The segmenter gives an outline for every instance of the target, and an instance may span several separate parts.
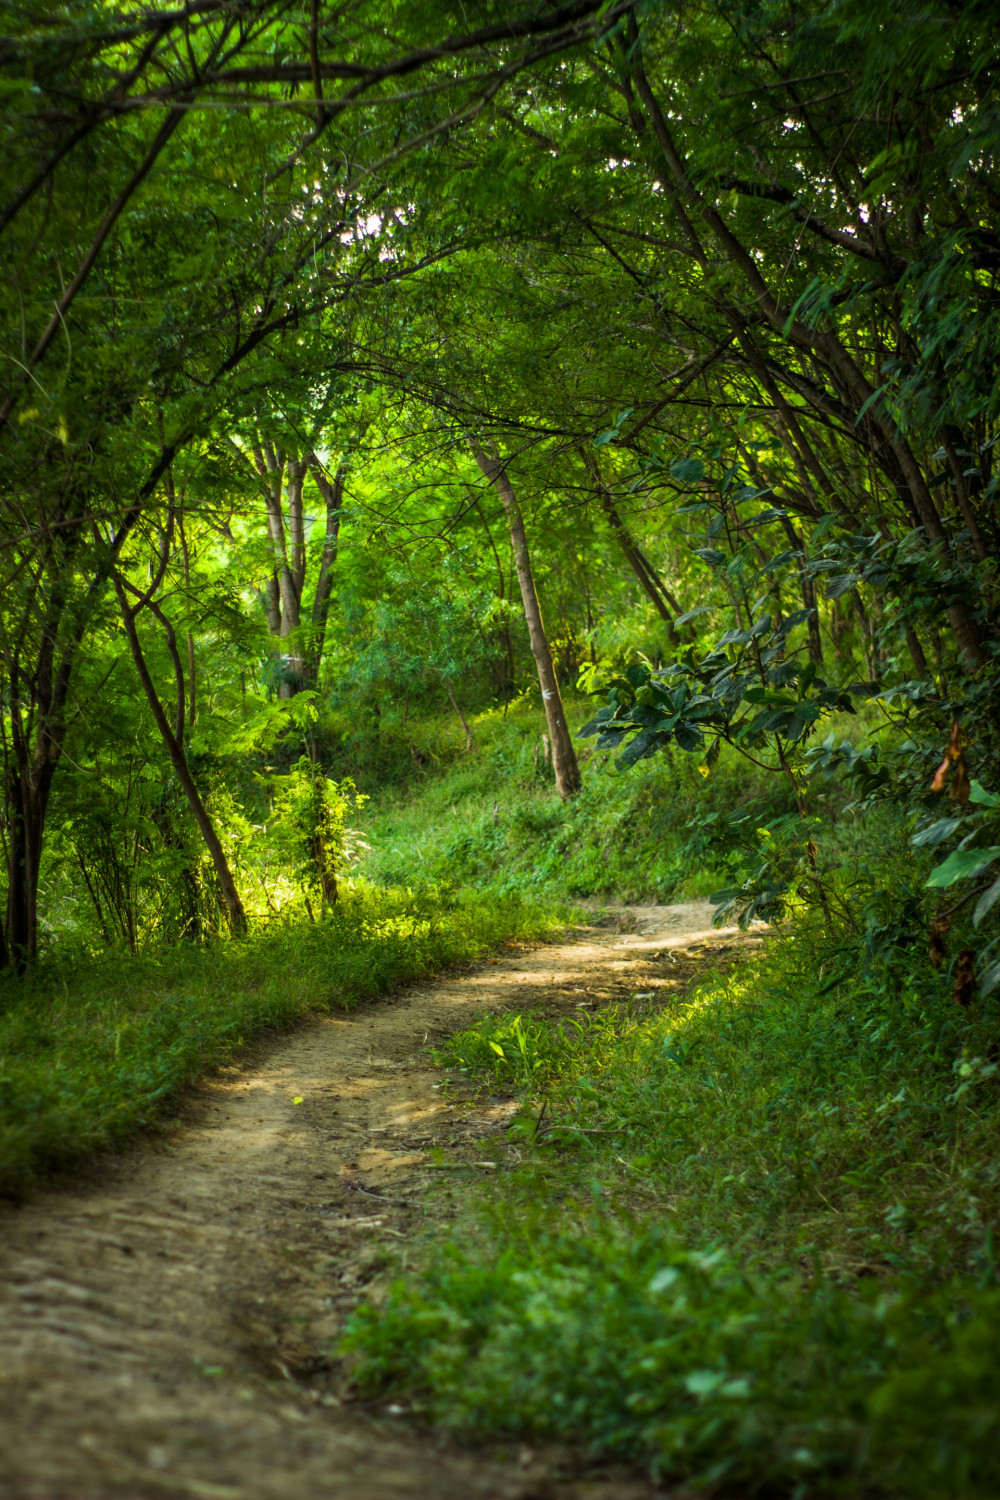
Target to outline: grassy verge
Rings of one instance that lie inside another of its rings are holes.
[[[285,1027],[309,1011],[348,1006],[461,959],[472,958],[499,941],[541,936],[556,920],[514,896],[448,894],[430,886],[420,891],[375,889],[361,885],[323,923],[278,927],[250,938],[202,947],[177,946],[146,957],[117,956],[50,966],[29,983],[8,983],[0,992],[0,1193],[21,1193],[41,1174],[123,1141],[162,1112],[178,1088],[229,1056],[235,1046],[266,1030]]]
[[[505,709],[493,709],[474,718],[476,749],[469,755],[442,746],[451,725],[428,719],[412,726],[415,752],[425,757],[405,788],[371,782],[364,830],[373,847],[361,867],[375,881],[401,884],[418,877],[481,884],[488,881],[501,890],[518,890],[548,900],[670,901],[699,898],[740,879],[759,861],[754,829],[789,814],[794,805],[786,783],[725,750],[708,779],[698,771],[699,757],[678,753],[648,761],[621,775],[608,753],[592,751],[593,741],[577,741],[583,779],[582,792],[566,803],[559,800],[540,751],[544,721],[537,706],[524,699]],[[581,725],[594,709],[590,699],[566,700],[569,723]]]
[[[395,1285],[384,1304],[356,1313],[345,1344],[358,1384],[461,1430],[562,1440],[598,1455],[628,1457],[668,1480],[797,1496],[993,1497],[1000,1492],[1000,1318],[996,1239],[1000,1206],[1000,1095],[995,1054],[1000,1005],[963,1012],[949,997],[949,981],[921,959],[867,967],[808,930],[707,981],[665,1012],[614,1011],[587,1025],[553,1025],[535,1017],[489,1019],[454,1038],[442,1060],[493,1089],[520,1090],[523,1102],[502,1174],[447,1242],[430,1246],[425,1271]]]

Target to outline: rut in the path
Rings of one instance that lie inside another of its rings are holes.
[[[428,1151],[443,1146],[453,1188],[502,1159],[504,1108],[460,1109],[444,1100],[425,1043],[488,1009],[595,1006],[633,991],[675,987],[711,949],[734,943],[734,934],[712,932],[708,906],[631,908],[633,937],[587,929],[579,941],[527,951],[419,987],[346,1018],[315,1019],[252,1061],[224,1070],[199,1088],[171,1127],[88,1175],[85,1183],[48,1192],[27,1207],[0,1212],[0,1500],[78,1500],[186,1496],[215,1500],[519,1500],[548,1495],[614,1499],[651,1494],[646,1484],[598,1475],[563,1484],[538,1454],[470,1455],[401,1429],[391,1418],[339,1403],[325,1358],[346,1314],[395,1248],[450,1212]]]

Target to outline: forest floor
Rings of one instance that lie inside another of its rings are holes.
[[[565,1451],[469,1450],[405,1426],[396,1412],[354,1401],[331,1350],[348,1314],[404,1266],[430,1230],[449,1220],[471,1181],[503,1170],[517,1154],[504,1133],[515,1102],[466,1094],[431,1065],[427,1047],[484,1012],[533,1010],[570,1016],[642,993],[655,1005],[736,944],[755,940],[712,928],[707,902],[617,909],[555,944],[516,948],[339,1017],[316,1018],[277,1043],[250,1050],[188,1093],[178,1114],[137,1146],[22,1207],[0,1210],[0,1494],[7,1500],[148,1500],[190,1496],[198,1500],[539,1500],[638,1500],[654,1493],[642,1479],[578,1465]]]

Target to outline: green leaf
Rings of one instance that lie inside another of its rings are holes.
[[[936,846],[953,835],[962,824],[963,818],[945,818],[937,821],[920,831],[911,838],[910,843],[912,847],[931,846]]]
[[[977,930],[984,919],[1000,899],[1000,875],[978,901],[974,912],[973,921],[974,926]]]
[[[696,483],[704,477],[704,464],[698,458],[687,458],[674,461],[670,466],[669,471],[671,478],[681,483]]]
[[[979,983],[980,996],[984,998],[991,994],[1000,984],[1000,962],[992,965],[983,975]]]
[[[938,888],[950,886],[960,880],[974,877],[983,871],[1000,856],[1000,844],[985,849],[973,850],[956,850],[940,865],[934,869],[925,883],[925,886]]]
[[[969,800],[975,804],[990,808],[1000,807],[1000,795],[986,791],[978,780],[972,780]]]

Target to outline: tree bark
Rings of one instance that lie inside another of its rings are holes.
[[[565,799],[579,791],[581,784],[579,767],[566,721],[560,692],[544,627],[537,595],[523,519],[513,490],[501,461],[496,455],[488,455],[478,441],[470,435],[469,444],[480,470],[499,495],[507,518],[532,652],[535,660],[552,747],[557,792]]]
[[[129,607],[122,581],[116,572],[113,579],[124,627],[135,667],[161,737],[212,861],[219,881],[231,929],[234,934],[242,934],[248,929],[245,911],[222,845],[190,771],[183,746],[171,727],[148,670],[136,627],[134,611]]]
[[[782,527],[791,546],[800,553],[799,579],[804,608],[810,611],[807,622],[807,648],[810,659],[818,667],[823,666],[823,654],[819,620],[817,593],[814,580],[808,575],[805,539],[796,530],[788,517],[784,516],[781,521]]]
[[[305,461],[326,505],[326,529],[324,543],[311,611],[312,633],[305,668],[307,679],[314,687],[318,682],[333,590],[334,570],[338,554],[340,526],[346,470],[346,460],[340,462],[332,481],[328,479],[315,455],[310,452]]]
[[[251,445],[255,467],[262,481],[270,543],[274,560],[274,571],[267,585],[266,604],[269,632],[283,641],[297,634],[300,626],[301,591],[305,577],[304,519],[302,505],[302,488],[306,465],[304,460],[290,459],[287,470],[288,522],[286,533],[283,498],[286,481],[285,455],[268,441],[261,443],[255,440]],[[278,698],[292,698],[303,686],[303,661],[298,647],[294,646],[280,657],[283,670],[277,689]]]
[[[196,691],[196,664],[195,641],[193,633],[189,628],[186,633],[189,701],[188,720],[190,728],[195,725],[197,712]],[[190,590],[190,558],[183,523],[183,517],[179,516],[179,533],[181,544],[185,586]]]
[[[636,578],[666,626],[671,644],[681,644],[673,621],[684,612],[676,598],[664,584],[649,561],[636,544],[620,515],[605,484],[595,457],[584,449],[578,449],[592,480],[602,508],[612,527],[624,555]]]

